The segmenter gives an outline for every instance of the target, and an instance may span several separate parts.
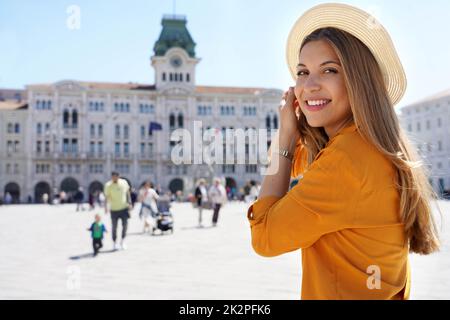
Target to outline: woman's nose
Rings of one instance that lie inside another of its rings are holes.
[[[320,90],[321,87],[319,82],[317,78],[313,75],[309,75],[305,82],[304,81],[303,90],[307,92],[312,92]]]

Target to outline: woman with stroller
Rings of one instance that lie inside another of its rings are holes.
[[[139,202],[141,202],[141,208],[139,216],[144,223],[143,233],[149,231],[152,223],[152,218],[156,216],[158,211],[157,204],[156,202],[159,198],[159,196],[153,188],[151,181],[146,181],[143,188],[140,190],[139,197]]]

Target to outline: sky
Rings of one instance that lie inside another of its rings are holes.
[[[196,56],[202,59],[197,68],[196,75],[198,85],[275,88],[285,90],[294,84],[286,65],[285,52],[286,42],[290,29],[303,12],[315,5],[329,1],[284,0],[177,0],[174,7],[174,0],[88,0],[0,0],[0,88],[24,88],[25,84],[52,83],[67,79],[106,82],[137,82],[147,84],[154,84],[154,73],[150,63],[154,45],[161,31],[162,15],[174,13],[187,16],[187,26],[196,44]],[[407,105],[450,88],[450,43],[448,37],[450,14],[450,0],[408,0],[372,1],[334,1],[355,5],[373,14],[388,30],[394,42],[408,78],[408,89],[398,107]],[[68,11],[73,4],[80,9],[80,28],[70,23],[73,12]]]

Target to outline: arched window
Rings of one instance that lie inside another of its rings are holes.
[[[124,103],[120,103],[120,112],[124,112],[125,107]]]
[[[46,101],[42,101],[42,109],[44,109],[45,111],[46,107]]]
[[[182,83],[183,79],[183,75],[181,72],[179,75],[179,79]]]
[[[175,115],[171,114],[170,113],[169,120],[169,125],[172,130],[175,126]]]
[[[189,82],[190,82],[190,75],[188,72],[186,75],[186,81]]]
[[[278,119],[276,115],[273,117],[273,125],[274,129],[278,129]]]
[[[178,117],[178,126],[179,128],[183,128],[184,124],[184,118],[182,114],[179,114]]]
[[[50,110],[51,108],[51,101],[48,101],[47,104],[48,109]]]
[[[17,123],[16,123],[14,128],[14,132],[16,133],[20,133],[20,125]]]
[[[13,133],[13,124],[12,123],[8,123],[8,131],[7,129],[8,133]]]
[[[69,112],[68,110],[64,110],[63,115],[63,126],[64,128],[68,128],[69,124]]]
[[[266,118],[266,128],[269,129],[271,128],[271,120],[269,114]]]
[[[170,82],[174,81],[173,80],[173,74],[171,73],[170,72],[169,77]]]
[[[38,100],[36,102],[36,108],[38,111],[41,107],[41,102],[42,101]]]
[[[72,115],[72,128],[77,128],[78,124],[78,115],[77,110],[73,110]]]
[[[164,71],[162,74],[162,81],[166,81],[166,74]]]
[[[42,132],[42,127],[41,123],[38,123],[37,126],[37,134],[41,134]]]
[[[175,80],[176,83],[178,80],[178,74],[176,73],[174,74]]]

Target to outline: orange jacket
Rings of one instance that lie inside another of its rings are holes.
[[[258,200],[248,209],[248,217],[251,227],[252,245],[256,253],[265,257],[271,257],[302,249],[302,299],[409,299],[410,275],[408,257],[409,245],[399,211],[399,194],[396,188],[396,171],[392,164],[373,146],[362,138],[355,125],[351,124],[338,133],[317,156],[313,163],[307,169],[305,163],[306,159],[303,148],[297,147],[292,173],[293,178],[303,172],[299,183],[283,197],[266,197]]]

